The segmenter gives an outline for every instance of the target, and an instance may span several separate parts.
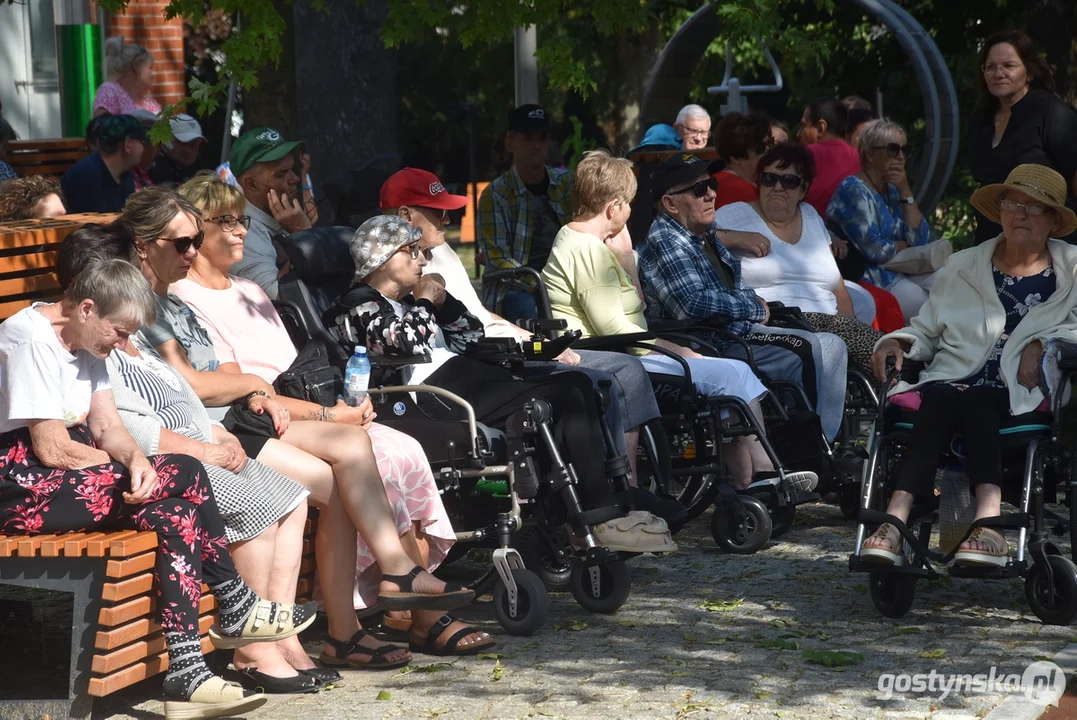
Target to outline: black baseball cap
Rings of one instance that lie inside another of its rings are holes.
[[[653,201],[657,202],[673,187],[712,175],[721,171],[726,167],[726,162],[721,159],[716,159],[708,163],[695,154],[684,152],[679,152],[664,160],[653,172],[651,176]]]
[[[526,133],[550,133],[550,125],[545,109],[538,104],[526,104],[513,109],[508,116],[508,127],[510,131]]]

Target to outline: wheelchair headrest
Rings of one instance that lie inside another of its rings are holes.
[[[347,277],[349,284],[355,272],[349,248],[354,229],[347,226],[314,227],[295,233],[287,237],[283,242],[296,275],[303,280],[319,280],[331,277]]]

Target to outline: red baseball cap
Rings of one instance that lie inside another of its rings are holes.
[[[381,187],[379,197],[380,207],[384,209],[396,208],[406,206],[431,208],[449,210],[457,210],[467,205],[470,199],[465,196],[450,194],[445,189],[438,177],[432,173],[424,170],[412,168],[404,168],[391,176]]]

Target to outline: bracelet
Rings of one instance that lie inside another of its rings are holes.
[[[268,398],[269,396],[265,391],[261,390],[257,390],[248,394],[241,399],[241,402],[245,404],[249,402],[249,400],[255,396],[260,395]]]
[[[327,413],[326,408],[325,406],[321,406],[320,411],[320,420],[323,421],[327,421]]]

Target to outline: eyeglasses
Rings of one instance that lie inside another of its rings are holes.
[[[407,252],[412,260],[417,260],[421,254],[429,262],[432,258],[432,248],[422,249],[418,243],[412,243],[414,244],[399,248],[397,252]]]
[[[686,127],[682,125],[681,128],[686,137],[700,137],[708,140],[711,135],[710,130],[692,129]]]
[[[717,192],[719,184],[717,179],[712,177],[707,179],[699,181],[685,188],[675,191],[666,192],[667,195],[675,195],[692,192],[695,198],[704,198],[709,190]]]
[[[197,251],[202,246],[204,238],[204,231],[199,231],[195,236],[189,237],[174,238],[158,237],[157,240],[163,240],[167,242],[173,243],[178,254],[183,255],[193,246]]]
[[[1007,75],[1009,75],[1016,71],[1018,68],[1022,67],[1022,63],[1012,62],[1001,63],[1003,64],[993,63],[985,64],[982,66],[982,70],[985,75],[994,74],[1001,70]]]
[[[1050,208],[1040,203],[1021,203],[1011,200],[1004,199],[999,201],[999,207],[1001,211],[1015,213],[1019,208],[1023,209],[1028,216],[1033,217],[1038,217],[1047,214]]]
[[[908,144],[900,145],[897,143],[889,143],[885,145],[873,146],[873,149],[878,150],[885,150],[890,157],[897,158],[900,153],[908,157],[912,147]]]
[[[225,215],[207,219],[209,221],[220,225],[225,232],[231,232],[235,230],[238,225],[243,225],[244,228],[249,230],[251,223],[251,217],[245,215],[237,217],[232,215]]]
[[[444,209],[433,208],[425,206],[418,206],[422,209],[428,210],[434,213],[441,213],[437,221],[441,224],[445,224],[448,219],[449,215],[448,210]]]
[[[801,186],[804,180],[800,176],[793,174],[784,174],[780,175],[768,172],[764,172],[760,179],[760,184],[765,187],[775,187],[779,182],[784,190],[793,190]]]

